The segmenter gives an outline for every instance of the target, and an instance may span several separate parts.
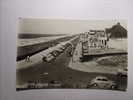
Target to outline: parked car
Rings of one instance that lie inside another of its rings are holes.
[[[61,82],[56,80],[52,80],[51,82],[50,80],[49,87],[52,88],[60,88],[62,86]]]
[[[36,83],[35,86],[37,88],[47,88],[48,87],[48,83]]]
[[[113,89],[116,88],[116,83],[115,82],[108,79],[107,77],[103,76],[98,76],[92,80],[89,85],[90,86],[92,86],[100,88],[109,88]],[[87,87],[88,87],[88,86],[87,85]]]
[[[61,46],[60,49],[65,50],[65,46]]]
[[[27,84],[29,85],[26,87],[31,89],[32,88],[36,88],[35,84],[37,84],[35,82],[31,81],[30,80]]]
[[[60,52],[56,50],[54,50],[54,51],[49,54],[51,54],[55,57],[59,56],[60,54]]]
[[[65,49],[65,47],[64,46],[60,46],[59,49],[59,51],[60,49],[62,53]]]
[[[49,62],[55,59],[54,54],[53,56],[50,52],[47,56],[43,56],[42,60],[45,62]]]
[[[119,68],[117,71],[117,75],[119,76],[123,76],[127,77],[127,70],[128,72],[127,68]]]
[[[61,53],[63,52],[63,49],[60,47],[59,47],[55,50]]]

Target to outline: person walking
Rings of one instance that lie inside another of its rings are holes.
[[[27,56],[25,59],[26,62],[30,62],[30,56]]]

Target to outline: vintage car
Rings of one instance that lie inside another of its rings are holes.
[[[87,87],[91,86],[100,88],[109,89],[109,88],[112,89],[116,88],[116,86],[117,86],[115,82],[108,79],[107,77],[103,76],[97,76],[96,78],[92,79],[90,83]]]
[[[59,88],[63,85],[62,84],[61,82],[56,80],[52,80],[51,82],[50,80],[49,87],[52,88]]]
[[[45,62],[49,62],[55,59],[54,55],[53,55],[49,53],[47,56],[43,56],[42,60]]]

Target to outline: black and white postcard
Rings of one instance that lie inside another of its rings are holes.
[[[128,33],[126,20],[75,20],[53,19],[33,19],[19,18],[19,28],[17,44],[17,55],[16,59],[17,63],[16,70],[16,89],[17,91],[33,89],[100,89],[109,90],[126,91],[127,87],[128,72],[127,63],[127,37]]]

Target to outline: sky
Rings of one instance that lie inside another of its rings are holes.
[[[20,19],[19,20],[19,32],[17,33],[21,34],[19,33],[24,33],[41,34],[78,34],[80,33],[89,31],[91,29],[98,29],[102,30],[106,28],[110,28],[111,27],[119,22],[120,22],[120,23],[123,27],[127,29],[127,24],[126,20],[79,20],[57,19],[30,19],[22,18]]]

